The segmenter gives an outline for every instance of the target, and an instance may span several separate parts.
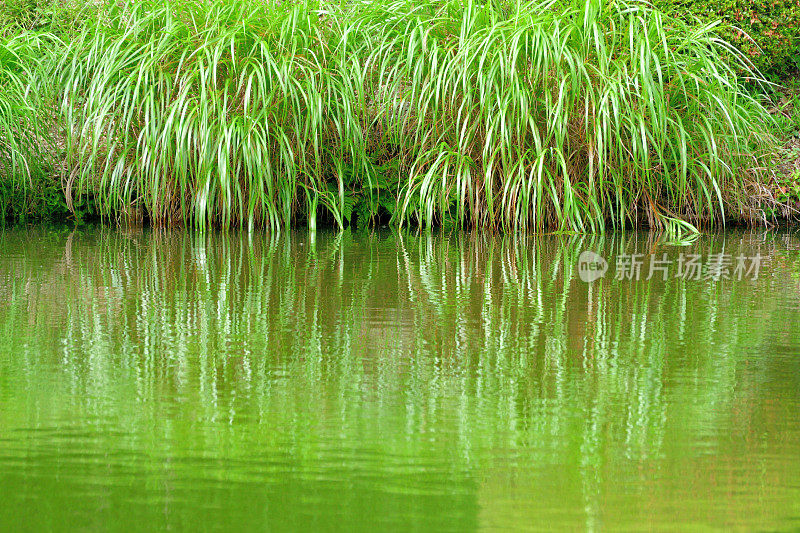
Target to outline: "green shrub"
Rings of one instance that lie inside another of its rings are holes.
[[[721,20],[725,24],[719,29],[721,36],[742,50],[763,73],[779,77],[800,69],[800,0],[654,0],[657,6],[674,15],[682,17],[690,22],[695,18],[705,23]]]

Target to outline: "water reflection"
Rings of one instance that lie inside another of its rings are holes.
[[[694,527],[705,524],[751,528],[800,526],[800,240],[796,234],[730,232],[669,244],[651,233],[598,237],[496,237],[469,234],[325,233],[191,235],[186,232],[34,229],[5,229],[0,241],[0,481],[12,496],[0,504],[0,523],[20,526],[19,503],[50,503],[33,524],[92,527],[135,512],[153,526],[216,527],[236,522],[245,527],[392,527],[436,529],[579,527]],[[588,285],[578,278],[578,256],[587,249],[611,259],[621,254],[760,254],[763,258],[759,279],[616,281],[610,276]]]

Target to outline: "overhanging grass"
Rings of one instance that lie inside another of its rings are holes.
[[[319,216],[341,227],[357,218],[359,224],[390,214],[394,224],[449,225],[523,231],[553,229],[585,232],[642,223],[673,230],[750,215],[746,183],[759,179],[761,150],[771,145],[765,110],[743,90],[734,66],[747,69],[746,59],[714,34],[714,26],[690,27],[637,2],[587,2],[571,7],[526,2],[501,6],[434,2],[387,2],[334,5],[299,3],[272,5],[243,0],[224,2],[131,2],[88,20],[58,66],[70,158],[68,198],[74,188],[95,193],[106,216],[146,216],[158,223],[281,228],[302,219],[315,228]]]
[[[25,155],[25,144],[21,142],[23,131],[29,120],[32,111],[26,103],[25,98],[27,79],[20,54],[25,54],[25,39],[21,36],[6,38],[0,32],[0,176],[5,180],[10,179],[14,176],[25,176],[29,174],[27,159]]]
[[[53,42],[51,35],[36,33],[21,33],[0,28],[0,223],[9,215],[23,216],[31,206],[32,198],[39,192],[33,182],[41,183],[44,174],[43,149],[47,142],[41,135],[42,118],[40,107],[39,91],[42,80],[38,74],[44,70]]]

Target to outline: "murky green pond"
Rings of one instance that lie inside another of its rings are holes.
[[[370,530],[705,529],[788,530],[800,528],[800,238],[797,233],[729,232],[673,244],[643,233],[601,238],[568,237],[508,238],[468,235],[290,233],[279,236],[95,229],[77,230],[38,227],[0,230],[0,528],[5,529]],[[588,249],[608,263],[594,257],[591,269],[580,261]],[[581,279],[588,271],[600,277],[590,284]]]

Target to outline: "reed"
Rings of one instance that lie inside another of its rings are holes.
[[[157,2],[146,0],[115,5],[89,16],[53,71],[60,84],[60,109],[67,127],[67,197],[92,191],[106,217],[147,217],[157,224],[283,228],[302,221],[314,229],[320,221],[342,227],[389,219],[396,225],[478,227],[506,231],[561,231],[596,232],[638,224],[675,231],[759,216],[748,189],[766,177],[762,156],[773,144],[764,107],[745,90],[740,72],[757,79],[743,55],[715,35],[716,25],[690,26],[640,2],[586,0],[567,6],[553,2],[479,3],[389,1],[331,4],[304,2],[269,4],[250,0]]]

